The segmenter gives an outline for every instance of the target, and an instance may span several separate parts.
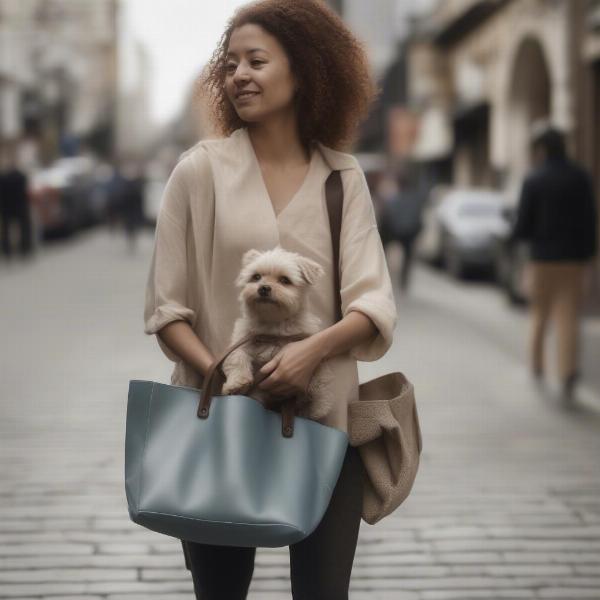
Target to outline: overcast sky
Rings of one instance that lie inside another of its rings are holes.
[[[150,105],[152,118],[159,122],[163,122],[173,115],[181,106],[193,77],[199,72],[202,66],[209,58],[215,48],[228,20],[237,6],[244,4],[245,0],[122,0],[121,31],[143,43],[149,53],[153,69],[150,85]]]

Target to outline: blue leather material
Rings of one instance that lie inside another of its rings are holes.
[[[341,470],[348,443],[348,435],[342,431],[302,417],[295,417],[293,438],[282,436],[281,414],[264,408],[257,400],[244,395],[213,396],[208,419],[197,418],[201,389],[131,379],[129,386],[126,425],[125,456],[125,485],[130,519],[146,528],[181,539],[202,543],[251,547],[281,547],[300,541],[315,529],[324,515]]]

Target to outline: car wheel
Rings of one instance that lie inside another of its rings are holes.
[[[446,268],[450,275],[457,279],[463,278],[465,274],[465,267],[464,263],[455,247],[449,244],[446,247],[444,255],[444,261]]]

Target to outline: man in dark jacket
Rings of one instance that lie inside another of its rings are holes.
[[[554,128],[545,127],[532,135],[532,151],[536,166],[523,183],[513,235],[514,239],[528,240],[530,247],[531,314],[530,361],[534,375],[539,378],[544,372],[544,338],[549,320],[553,316],[557,328],[559,373],[563,386],[564,400],[571,400],[578,375],[578,338],[579,316],[586,271],[597,250],[597,214],[592,182],[587,172],[568,158],[562,134]]]

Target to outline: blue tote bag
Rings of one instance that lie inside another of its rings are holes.
[[[218,378],[222,386],[223,375],[219,368],[224,358],[239,345],[248,341],[249,336],[228,349],[207,374],[202,390],[141,380],[130,380],[127,406],[125,452],[125,484],[129,515],[132,521],[154,531],[192,542],[249,547],[279,547],[296,543],[310,534],[318,525],[324,515],[340,473],[348,444],[348,436],[345,432],[293,414],[295,399],[288,400],[273,408],[267,408],[254,398],[244,395],[220,395],[213,392]]]

